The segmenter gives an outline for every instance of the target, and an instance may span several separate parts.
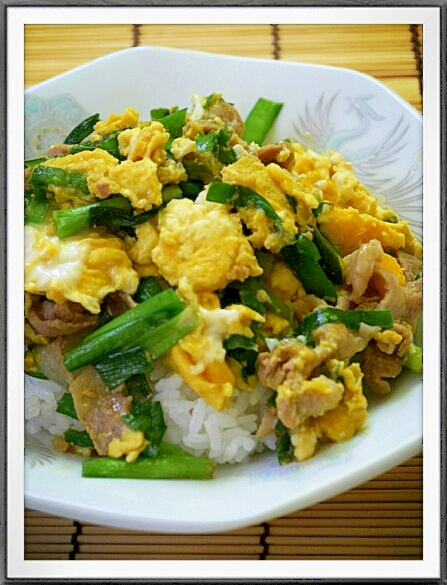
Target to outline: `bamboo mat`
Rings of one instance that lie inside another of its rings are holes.
[[[267,523],[225,533],[184,535],[129,531],[76,522],[25,509],[25,559],[57,560],[146,559],[231,559],[264,560],[299,559],[372,559],[389,560],[422,558],[422,458],[421,454],[375,479],[326,501]],[[30,86],[108,53],[138,45],[154,45],[207,51],[231,55],[296,61],[351,68],[375,77],[422,112],[422,27],[417,25],[122,25],[25,25],[25,87]]]

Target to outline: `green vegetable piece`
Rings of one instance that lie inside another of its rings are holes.
[[[81,143],[73,145],[69,150],[69,154],[73,154],[85,151],[91,151],[99,148],[108,152],[120,161],[124,160],[126,158],[121,153],[119,147],[118,136],[125,128],[113,131],[105,135],[94,141],[88,140]]]
[[[110,133],[104,136],[100,139],[98,144],[99,148],[105,150],[111,154],[119,160],[124,160],[125,158],[121,153],[119,148],[118,135],[125,129],[121,129]]]
[[[263,302],[259,301],[256,293],[248,290],[241,290],[239,294],[240,294],[240,298],[242,303],[248,307],[262,315],[265,315],[266,311]]]
[[[83,460],[82,477],[94,477],[140,479],[212,479],[216,463],[208,459],[196,457],[190,455],[160,454],[154,458],[147,458],[141,457],[134,462],[128,463],[123,459],[115,459],[104,457],[91,458]]]
[[[64,140],[64,144],[78,144],[93,132],[94,126],[99,120],[99,114],[97,113],[80,122],[75,128],[74,127]]]
[[[337,293],[333,285],[327,276],[318,261],[312,256],[302,252],[302,247],[297,243],[284,247],[281,251],[281,255],[284,261],[288,264],[295,275],[301,282],[307,294],[313,294],[332,303],[336,302]],[[313,245],[306,237],[302,240],[307,240]]]
[[[150,110],[150,116],[152,120],[158,120],[162,118],[167,117],[170,113],[170,112],[169,108],[161,107],[157,108],[155,108]]]
[[[182,163],[185,169],[190,180],[197,180],[203,183],[210,183],[214,176],[213,171],[209,167],[204,164],[186,160],[184,159]]]
[[[297,253],[305,254],[316,261],[318,261],[322,258],[318,248],[312,240],[303,234],[299,234],[296,239],[294,246]]]
[[[130,413],[122,416],[123,421],[134,430],[143,432],[148,444],[141,456],[154,457],[158,454],[159,447],[167,427],[164,420],[162,408],[160,402],[140,402],[138,403],[133,403],[131,409]]]
[[[66,415],[74,419],[78,419],[72,395],[68,392],[65,392],[60,399],[57,404],[56,408],[56,412]]]
[[[158,280],[154,277],[145,277],[140,280],[137,290],[133,297],[136,302],[140,303],[154,296],[159,293],[163,290]]]
[[[135,307],[116,317],[90,334],[76,347],[66,353],[64,357],[64,363],[69,372],[83,366],[97,362],[110,353],[128,347],[130,343],[137,344],[143,332],[155,327],[180,312],[185,305],[176,294],[173,289],[168,289],[148,299]]]
[[[423,373],[423,354],[422,347],[412,342],[409,348],[404,357],[403,366],[420,375]]]
[[[26,190],[24,198],[25,203],[24,218],[25,223],[41,223],[45,218],[52,202],[47,198],[45,189],[38,186],[35,186],[33,190]]]
[[[293,332],[293,336],[304,336],[308,345],[314,345],[312,335],[316,328],[326,323],[340,322],[350,329],[359,329],[361,322],[371,326],[377,326],[383,329],[388,329],[393,327],[393,321],[392,312],[388,310],[378,311],[344,310],[331,307],[325,307],[316,310],[305,317],[298,327]]]
[[[185,181],[179,183],[179,187],[181,188],[183,196],[194,201],[203,189],[203,182],[196,180],[189,180]]]
[[[333,204],[329,202],[323,201],[316,208],[312,210],[314,217],[318,218],[319,215],[324,212],[328,210],[333,208]]]
[[[225,165],[235,162],[237,158],[233,148],[229,145],[229,141],[233,135],[234,131],[232,127],[228,125],[223,125],[220,129],[217,135],[217,146],[218,150],[217,157],[220,162]]]
[[[269,301],[266,303],[269,309],[274,313],[290,322],[293,317],[293,313],[291,307],[269,290],[264,289],[269,297]]]
[[[136,214],[129,218],[129,220],[127,223],[123,216],[120,222],[121,227],[128,226],[133,228],[144,223],[148,221],[157,215],[161,207],[154,207],[148,211]]]
[[[190,306],[186,306],[182,311],[163,323],[156,327],[143,332],[141,336],[138,340],[138,344],[149,354],[150,359],[154,360],[163,355],[177,343],[182,338],[196,329],[200,322],[198,317],[195,312]],[[154,299],[164,293],[159,293]]]
[[[291,441],[290,432],[288,428],[279,420],[278,420],[275,426],[275,430],[277,435],[277,447],[276,445],[278,463],[281,465],[286,465],[294,461],[294,448]]]
[[[197,134],[195,139],[197,152],[199,153],[206,152],[215,152],[217,145],[217,137],[216,132],[212,131],[206,134]]]
[[[189,453],[177,445],[171,444],[164,441],[161,441],[159,448],[159,455],[173,455],[185,457],[190,457],[195,460],[196,456]]]
[[[88,151],[92,151],[99,147],[99,140],[95,143],[90,140],[86,141],[81,142],[83,143],[72,145],[68,152],[68,154],[75,154],[81,152]]]
[[[140,346],[136,346],[129,349],[125,349],[106,355],[99,361],[94,364],[96,370],[109,389],[115,388],[132,376],[136,374],[141,374],[151,371],[153,368],[152,362],[148,360],[147,355]]]
[[[268,398],[267,401],[267,405],[271,407],[276,407],[276,403],[277,391],[273,390],[271,394]]]
[[[225,289],[225,295],[236,293],[238,297],[230,296],[230,300],[224,304],[231,304],[241,302],[246,305],[264,315],[266,308],[289,321],[292,319],[292,311],[290,307],[270,290],[264,286],[258,278],[249,277],[243,282],[234,282]]]
[[[128,394],[133,397],[133,403],[141,402],[145,402],[151,397],[152,393],[146,378],[145,374],[141,373],[131,376],[126,382]]]
[[[122,196],[108,198],[98,202],[70,209],[60,210],[53,211],[53,220],[56,226],[58,237],[65,238],[85,229],[98,225],[120,226],[121,224],[128,225],[132,220],[133,215],[130,201]]]
[[[258,351],[258,345],[253,338],[249,338],[239,334],[234,334],[229,337],[223,341],[223,345],[226,350],[242,349],[249,350]]]
[[[45,218],[47,214],[49,208],[51,204],[50,201],[46,201],[30,200],[25,209],[25,215],[24,217],[25,223],[41,223]]]
[[[226,350],[227,356],[233,359],[241,365],[241,376],[246,382],[250,376],[256,374],[256,364],[259,348],[254,338],[248,338],[241,335],[235,334],[224,340],[223,345]]]
[[[183,196],[183,192],[180,186],[172,184],[173,185],[165,185],[162,189],[162,199],[164,204],[168,203],[170,200],[175,199],[181,198]]]
[[[206,199],[209,201],[240,207],[249,207],[262,210],[268,218],[272,220],[275,226],[281,230],[283,226],[282,221],[268,201],[254,191],[247,187],[219,182],[210,183]]]
[[[224,125],[217,131],[212,131],[206,134],[198,134],[195,139],[197,151],[199,153],[206,152],[210,152],[223,164],[230,164],[236,161],[236,155],[232,148],[230,147],[228,142],[233,134],[233,130],[230,126]]]
[[[277,102],[261,97],[257,101],[248,115],[245,121],[245,126],[243,134],[243,139],[249,143],[254,142],[261,146],[277,118],[284,104],[280,102]]]
[[[56,158],[61,156],[63,155],[47,155],[49,156],[45,156],[34,159],[30,159],[26,161],[25,162],[25,166],[29,168],[31,168],[40,164],[52,158]]]
[[[80,447],[93,447],[93,443],[87,431],[82,431],[74,429],[67,429],[64,433],[64,438],[66,442]]]
[[[29,180],[29,184],[41,187],[50,188],[51,186],[56,187],[72,188],[83,194],[89,194],[86,175],[84,173],[76,172],[67,172],[60,168],[42,165],[35,166]]]
[[[343,274],[341,264],[341,255],[335,246],[315,227],[313,231],[313,241],[321,256],[321,262],[326,273],[335,284],[339,285],[343,284]]]
[[[185,125],[186,121],[187,108],[184,108],[175,112],[158,119],[158,121],[164,125],[165,129],[169,132],[170,136],[170,140],[165,147],[169,148],[171,143],[173,139],[181,136],[183,127]]]
[[[39,371],[35,370],[25,370],[25,374],[31,377],[38,379],[48,380],[48,377]]]

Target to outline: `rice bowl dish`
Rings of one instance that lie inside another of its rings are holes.
[[[230,464],[230,466],[241,463],[245,463],[255,460],[260,454],[272,452],[276,458],[278,446],[278,439],[281,439],[281,435],[276,432],[274,428],[278,419],[274,412],[272,417],[272,392],[278,392],[278,388],[284,380],[278,384],[273,383],[273,380],[268,378],[268,370],[270,364],[266,361],[263,366],[265,371],[260,375],[264,384],[258,379],[250,379],[248,384],[248,376],[242,378],[242,384],[240,376],[241,365],[247,365],[240,360],[239,365],[232,363],[230,369],[238,383],[234,384],[230,395],[223,406],[216,404],[215,399],[205,395],[201,396],[197,389],[192,387],[191,383],[188,384],[182,377],[182,371],[177,362],[177,368],[171,359],[155,359],[152,369],[145,374],[151,389],[151,402],[159,403],[163,412],[164,420],[166,427],[163,437],[163,441],[171,445],[175,445],[180,446],[182,450],[199,458],[206,458],[211,460],[218,465],[216,469],[221,465]],[[66,392],[67,388],[67,384],[62,379],[63,385],[61,386],[45,380],[40,380],[31,375],[26,377],[25,388],[25,409],[26,429],[27,435],[30,439],[30,445],[38,437],[42,442],[42,444],[50,445],[52,442],[52,436],[57,437],[64,437],[64,433],[68,430],[75,430],[81,433],[85,431],[85,425],[75,418],[66,415],[56,411],[58,407],[59,403]],[[257,251],[262,247],[264,252],[269,250],[269,245],[272,254],[279,254],[282,248],[294,244],[293,237],[290,241],[278,243],[278,232],[277,228],[279,224],[277,223],[275,228],[275,221],[271,218],[267,218],[271,223],[272,227],[269,232],[270,242],[265,246],[266,240],[260,245],[256,243],[254,235],[255,233],[254,224],[250,222],[250,211],[246,210],[240,211],[241,208],[239,204],[235,205],[234,201],[225,203],[214,201],[209,201],[209,203],[205,203],[205,196],[199,192],[194,198],[188,198],[188,203],[185,202],[181,208],[180,203],[183,197],[173,197],[168,201],[163,202],[163,206],[173,211],[169,218],[175,217],[175,209],[178,204],[178,217],[185,217],[185,213],[189,212],[191,207],[198,206],[206,207],[207,205],[211,206],[215,209],[219,207],[224,207],[228,210],[229,216],[244,216],[243,222],[244,226],[243,230],[245,238],[253,236],[250,244],[255,251],[255,258],[258,260]],[[260,326],[268,327],[264,324],[267,320],[269,329],[265,329],[263,333],[263,339],[265,343],[262,346],[257,352],[258,354],[263,353],[267,356],[275,355],[275,359],[282,359],[280,352],[281,348],[278,348],[278,340],[288,341],[299,336],[299,341],[301,345],[295,347],[297,354],[303,350],[303,346],[308,346],[308,333],[305,331],[298,331],[298,327],[300,323],[309,312],[321,311],[318,314],[331,320],[334,314],[329,311],[324,312],[323,309],[330,308],[341,308],[341,304],[328,298],[324,298],[322,302],[318,301],[310,311],[309,310],[304,314],[298,313],[297,322],[293,322],[295,335],[291,335],[292,331],[289,321],[289,329],[283,327],[283,334],[277,334],[278,329],[274,329],[273,325],[278,328],[281,322],[280,319],[272,319],[273,311],[267,310],[268,319],[259,312],[258,314],[264,317],[264,322]],[[301,440],[301,447],[297,446],[300,440],[293,439],[289,442],[288,453],[288,458],[295,451],[299,452],[299,457],[295,456],[295,460],[298,459],[298,466],[300,461],[305,461],[310,457],[317,455],[329,439],[329,444],[334,440],[329,438],[329,436],[324,434],[322,427],[317,427],[318,425],[313,424],[316,418],[318,418],[327,411],[335,409],[340,402],[343,391],[340,393],[340,388],[337,390],[334,386],[333,391],[333,402],[329,406],[326,404],[326,410],[321,414],[314,411],[304,417],[299,416],[300,420],[296,419],[294,423],[290,425],[289,430],[294,431],[288,436],[299,435],[297,432],[298,427],[302,427],[303,421],[307,425],[306,432],[301,435],[302,440],[311,427],[318,430],[310,432],[315,435],[312,440],[314,448],[303,448]],[[191,300],[194,296],[188,291],[183,282],[171,280],[177,276],[172,276],[172,269],[170,273],[169,256],[164,256],[160,253],[157,268],[164,272],[161,276],[168,284],[163,283],[163,289],[172,287],[177,290],[180,288],[183,295],[182,300],[186,299],[192,306],[195,302]],[[274,300],[278,299],[286,304],[293,305],[294,300],[287,299],[281,284],[284,280],[285,276],[289,277],[294,272],[285,261],[284,257],[281,257],[281,263],[285,264],[289,267],[289,271],[279,274],[274,274],[274,277],[269,284],[274,283],[274,287],[267,289],[268,292],[273,292],[275,296]],[[312,374],[319,374],[310,376],[310,380],[317,377],[322,376],[330,379],[333,374],[335,384],[340,384],[334,373],[331,374],[326,361],[334,358],[329,356],[320,365],[316,365],[317,370],[312,369]],[[369,340],[380,331],[368,330],[368,327],[375,328],[379,327],[382,338],[379,334],[380,343],[390,343],[390,340],[382,335],[390,326],[384,323],[383,327],[378,325],[367,325],[361,329],[361,336],[366,335],[366,339],[369,335]],[[405,232],[406,244],[402,247],[406,247],[407,251],[411,255],[418,256],[423,248],[418,248],[417,238],[412,235],[410,230],[406,231]],[[222,291],[217,294],[220,296],[227,286],[235,282],[231,276],[228,282],[223,283],[219,281],[220,270],[215,270],[216,274],[213,274],[214,281],[213,285],[214,289],[207,291],[200,291],[200,296],[204,292],[213,294],[217,291]],[[252,271],[252,274],[240,278],[236,278],[237,283],[248,283],[253,286],[253,281],[261,276],[254,273],[257,269],[254,263],[250,261],[243,270]],[[97,458],[95,451],[95,447],[93,447],[93,452],[87,453],[82,446],[77,446],[80,448],[69,448],[64,450],[67,454],[71,452],[71,454],[67,456],[71,459],[79,459],[72,453],[77,453],[84,457],[91,458],[91,454],[94,455],[93,459]],[[320,155],[308,148],[301,145],[298,152],[300,157],[305,152],[309,161],[309,156],[315,160],[328,161],[328,155]],[[136,262],[136,254],[133,254],[132,260],[133,268],[139,274],[139,279],[148,278],[144,272],[147,268],[142,268],[144,263],[139,262],[141,255]],[[339,250],[342,249],[341,257],[344,258],[355,252],[355,249],[349,249],[349,243],[339,241],[337,244]],[[368,399],[370,398],[373,405],[377,404],[377,401],[386,401],[388,397],[384,396],[373,397],[369,384],[365,392]],[[393,265],[389,264],[385,270],[391,271],[395,270],[394,275],[402,281],[402,271],[400,273],[393,262]],[[50,167],[57,167],[57,164],[52,164],[57,157],[61,162],[67,154],[57,154],[57,156],[43,165]],[[369,416],[366,414],[362,423],[354,430],[354,434],[361,432],[362,428],[369,429],[369,422],[364,428],[364,423]],[[229,334],[228,325],[227,323],[227,330],[224,334],[220,333],[221,337],[220,342],[227,341],[234,333]],[[265,167],[278,165],[281,169],[281,161],[265,161],[262,163]],[[331,238],[334,239],[334,233],[329,231],[334,222],[330,221],[325,224],[330,227],[325,231],[326,236],[330,234]],[[220,306],[219,310],[226,310],[227,307],[233,307],[226,299]],[[246,156],[253,156],[252,152],[243,154],[236,149],[239,160]],[[38,303],[34,308],[34,312],[41,316],[43,314]],[[419,280],[421,274],[416,271],[412,271],[414,280]],[[401,220],[397,217],[393,217],[391,222],[387,222],[392,226]],[[343,164],[343,156],[339,159],[335,158],[332,164]],[[330,212],[330,209],[326,208],[324,210],[320,209],[323,217],[319,219],[324,220],[325,214]],[[417,346],[412,338],[408,343],[407,349],[412,342],[412,352]],[[402,351],[402,361],[409,358],[409,354]],[[320,190],[326,188],[320,178],[320,183],[318,187]],[[364,311],[374,310],[374,307],[360,307]],[[363,412],[367,412],[367,404],[358,409]],[[224,359],[228,363],[229,348],[225,347],[227,355]],[[285,395],[282,388],[279,388],[280,397],[284,398]],[[379,207],[383,207],[383,199],[378,198],[378,202]],[[56,376],[53,377],[54,372],[51,372],[51,377],[57,380],[60,372],[56,372]],[[270,431],[268,432],[259,433],[260,426],[264,426],[264,430]],[[32,295],[36,295],[36,291],[28,288],[28,292]],[[145,213],[151,210],[141,208],[139,213]],[[241,331],[246,324],[240,321],[239,326]],[[119,458],[126,458],[130,451],[126,453],[124,452]],[[259,299],[263,297],[263,293],[256,290]],[[307,172],[302,169],[298,175],[304,176]],[[115,195],[112,193],[102,200],[105,201]],[[127,253],[130,248],[128,240],[125,245]],[[235,183],[231,180],[224,180],[223,184],[231,183]],[[36,249],[34,245],[37,240],[31,238],[33,245],[31,248]],[[346,444],[349,444],[350,438],[344,439],[340,439],[343,443],[346,439]],[[128,198],[133,207],[136,200]],[[123,291],[124,293],[132,296],[133,292]],[[65,236],[71,238],[75,241],[77,236]],[[413,324],[411,328],[413,334],[416,328]],[[185,334],[183,339],[188,337],[192,332]],[[42,295],[43,288],[37,294],[37,296]],[[230,166],[237,160],[232,163],[227,163],[223,166]],[[237,284],[236,288],[240,293],[240,285]],[[370,298],[367,302],[378,302]],[[370,244],[371,238],[363,244]],[[169,232],[170,226],[163,227]],[[256,312],[252,305],[249,309]],[[250,335],[245,335],[246,339],[250,339]],[[255,369],[259,370],[259,361]],[[270,423],[270,428],[266,427],[266,423]],[[176,162],[181,162],[181,157],[179,157]],[[324,225],[324,221],[321,221],[320,227]],[[390,256],[388,248],[388,253],[385,252],[386,256]],[[262,271],[265,271],[265,265],[262,266]],[[158,257],[156,253],[151,259]],[[210,310],[210,306],[206,306],[206,310]],[[309,293],[305,291],[307,296],[314,293]],[[365,349],[364,347],[360,350],[360,354]],[[260,211],[265,214],[265,208]],[[243,291],[244,294],[253,291]],[[85,306],[85,311],[91,312]],[[251,318],[251,324],[256,321]],[[353,355],[357,355],[359,352],[355,351]],[[31,367],[35,367],[35,362],[33,362]],[[47,296],[47,300],[51,301],[52,299]],[[297,313],[295,312],[293,317],[297,317]],[[251,370],[249,376],[254,375]],[[317,202],[322,203],[324,198]],[[346,285],[336,285],[336,287],[344,286]],[[187,241],[184,237],[180,240]],[[55,293],[50,292],[50,297]],[[66,302],[67,298],[65,298],[62,303]],[[205,101],[208,98],[200,98]],[[103,299],[99,299],[100,305]],[[396,332],[398,335],[404,332]],[[45,370],[45,366],[39,369]],[[78,302],[71,300],[67,299],[71,302]],[[346,310],[346,304],[345,306],[342,310]],[[340,361],[336,355],[335,359]],[[311,421],[310,416],[312,419],[312,424],[309,424]],[[261,266],[259,261],[257,266]],[[253,312],[249,316],[253,317]],[[330,320],[325,323],[330,324]],[[404,334],[401,338],[406,338]],[[219,377],[213,382],[217,382]],[[277,406],[273,402],[273,407]],[[109,457],[108,452],[105,457]],[[393,338],[396,342],[397,337]],[[38,166],[43,164],[39,162]],[[280,210],[276,208],[277,213]],[[284,216],[282,219],[284,225]],[[36,226],[30,226],[35,229]],[[387,351],[390,351],[390,345]],[[42,362],[38,363],[40,367]],[[288,415],[285,415],[285,421]],[[327,451],[323,449],[324,454]],[[61,240],[65,239],[64,235]],[[296,311],[297,305],[294,306]],[[351,356],[346,359],[350,360]],[[369,380],[372,381],[371,375]],[[325,389],[322,394],[326,393]],[[276,145],[279,143],[271,143]],[[301,305],[303,297],[301,297]],[[262,323],[259,319],[258,323]],[[316,345],[309,344],[314,347]],[[27,365],[28,368],[31,361]],[[347,361],[345,365],[349,365]],[[62,165],[58,168],[63,168]],[[387,208],[384,205],[383,209]],[[180,343],[180,340],[175,343]],[[266,380],[269,383],[265,384]],[[118,115],[112,114],[116,117]],[[337,291],[341,290],[339,287]],[[323,297],[316,297],[320,299]],[[160,275],[156,275],[158,278]],[[237,301],[235,304],[239,304]],[[235,349],[241,349],[240,347]],[[283,399],[283,405],[285,404]],[[323,158],[319,159],[320,156]]]

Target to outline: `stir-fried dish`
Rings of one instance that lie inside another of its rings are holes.
[[[280,464],[312,457],[320,444],[345,441],[362,429],[368,416],[367,391],[386,396],[391,390],[391,382],[406,367],[420,374],[422,369],[421,349],[413,338],[422,306],[422,248],[408,224],[377,199],[355,176],[352,165],[338,152],[317,153],[287,138],[277,143],[262,145],[283,105],[261,98],[245,120],[219,92],[206,97],[192,95],[192,109],[173,107],[153,109],[147,122],[131,106],[103,120],[97,113],[76,126],[63,143],[54,145],[45,157],[25,162],[25,373],[54,380],[66,390],[56,408],[78,423],[52,442],[58,451],[82,454],[84,476],[131,477],[211,477],[216,463],[205,457],[197,457],[164,440],[166,426],[160,402],[154,400],[149,375],[161,361],[217,412],[224,412],[236,390],[250,393],[257,383],[269,388],[269,398],[255,435],[260,439],[273,434]]]

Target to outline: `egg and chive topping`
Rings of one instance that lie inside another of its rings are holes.
[[[261,99],[261,105],[273,105],[265,132],[259,130],[264,111],[256,113],[257,103],[244,124],[235,106],[225,101],[220,92],[207,97],[192,95],[192,109],[174,107],[151,110],[150,120],[141,120],[138,112],[131,107],[102,121],[97,113],[84,121],[68,135],[64,143],[54,145],[46,156],[25,163],[25,293],[60,306],[73,302],[84,312],[98,316],[99,327],[64,355],[64,364],[70,372],[92,365],[108,388],[115,389],[135,375],[150,371],[154,359],[162,358],[200,396],[217,410],[225,409],[236,387],[249,391],[257,382],[260,363],[262,380],[279,394],[275,417],[281,416],[280,408],[287,408],[286,421],[299,402],[293,386],[283,389],[285,373],[267,359],[281,340],[284,352],[292,351],[285,341],[294,338],[306,316],[320,310],[354,308],[346,278],[349,266],[346,259],[373,240],[380,246],[380,269],[396,278],[402,288],[407,281],[396,258],[400,252],[419,259],[423,250],[407,224],[388,208],[383,207],[355,176],[352,166],[338,153],[319,154],[289,140],[262,146],[266,134],[281,109],[279,104]],[[313,451],[312,445],[328,426],[340,424],[356,430],[366,419],[366,404],[359,400],[358,424],[348,420],[349,392],[361,393],[361,371],[357,367],[353,383],[350,367],[325,340],[325,357],[331,374],[323,373],[308,396],[331,394],[334,404],[326,407],[333,418],[313,424],[326,409],[290,423],[289,428],[299,458]],[[308,360],[323,371],[313,349],[299,346],[296,360]],[[110,300],[118,297],[127,309],[110,316]],[[368,339],[394,324],[380,321]],[[110,368],[118,353],[123,356],[121,368]],[[97,341],[103,334],[105,341],[99,349]]]

